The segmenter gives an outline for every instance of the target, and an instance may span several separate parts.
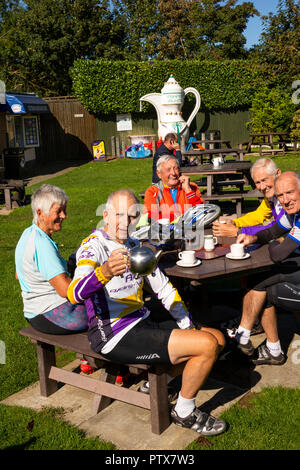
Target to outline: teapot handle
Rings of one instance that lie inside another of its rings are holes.
[[[201,102],[201,98],[199,92],[194,88],[191,87],[184,89],[184,94],[186,97],[187,93],[192,93],[195,95],[196,99],[196,103],[195,107],[190,116],[187,122],[187,127],[189,127],[192,121],[200,108]]]

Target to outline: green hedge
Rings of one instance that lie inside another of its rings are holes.
[[[232,110],[250,107],[254,93],[263,86],[272,85],[271,79],[265,66],[247,61],[180,61],[176,60],[172,61],[139,62],[121,61],[106,61],[102,60],[94,61],[81,59],[74,62],[71,72],[74,93],[82,103],[87,110],[96,114],[123,113],[140,112],[140,97],[148,93],[160,92],[171,72],[183,88],[192,87],[196,88],[200,93],[202,102],[202,109],[215,110]],[[151,105],[143,102],[143,111],[151,110]],[[189,99],[193,100],[192,94]]]

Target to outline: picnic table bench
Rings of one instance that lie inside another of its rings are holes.
[[[218,149],[212,149],[198,150],[194,149],[186,151],[182,151],[183,157],[189,157],[194,156],[199,160],[201,164],[206,160],[206,161],[210,162],[213,156],[234,156],[236,160],[240,160],[243,161],[243,157],[247,152],[247,150],[240,148],[220,148]]]
[[[4,192],[5,204],[5,206],[7,210],[11,210],[12,208],[12,194],[15,190],[18,194],[17,197],[19,202],[24,202],[25,198],[25,187],[28,183],[23,181],[25,180],[16,180],[8,179],[10,180],[0,179],[0,190]]]
[[[201,194],[205,202],[210,202],[224,200],[231,200],[236,206],[236,213],[239,218],[242,214],[242,203],[245,197],[249,197],[249,192],[244,191],[244,184],[253,184],[250,174],[251,162],[245,161],[228,161],[218,167],[214,167],[211,163],[208,163],[191,167],[180,167],[182,174],[189,175],[205,175],[207,180],[207,192]],[[221,189],[228,187],[234,187],[238,187],[238,191],[225,192]],[[199,185],[203,185],[200,182]]]
[[[213,139],[205,140],[207,139],[203,139],[199,140],[196,140],[191,142],[191,146],[193,149],[197,149],[197,145],[199,144],[205,147],[205,143],[209,145],[209,149],[214,149],[215,147],[215,145],[224,144],[227,146],[225,147],[231,148],[230,141],[230,140]]]
[[[262,133],[250,134],[249,141],[240,143],[240,148],[243,148],[243,145],[246,145],[246,151],[251,152],[252,146],[259,146],[259,155],[271,153],[272,156],[278,153],[283,153],[287,152],[288,148],[288,144],[293,144],[293,150],[296,151],[297,149],[297,143],[296,139],[291,139],[288,132],[268,132]],[[269,147],[269,149],[263,150],[263,147]],[[278,145],[280,148],[273,148]],[[278,138],[278,140],[275,139]]]
[[[58,381],[95,393],[92,408],[93,414],[97,414],[109,405],[114,399],[151,410],[151,428],[153,433],[160,434],[170,425],[166,372],[167,366],[139,364],[126,364],[132,373],[148,372],[149,388],[149,395],[122,387],[115,384],[120,364],[110,361],[101,355],[94,352],[90,347],[87,332],[67,335],[55,335],[42,333],[29,326],[19,331],[20,335],[30,338],[31,342],[36,345],[38,361],[38,368],[40,384],[40,394],[46,398],[58,390]],[[86,359],[91,365],[102,366],[99,379],[81,375],[73,371],[69,371],[56,367],[55,346],[75,352]]]

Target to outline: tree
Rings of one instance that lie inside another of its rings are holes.
[[[200,58],[220,59],[243,58],[247,55],[244,47],[246,40],[243,34],[250,16],[259,15],[252,2],[245,2],[240,5],[235,5],[237,0],[227,0],[225,4],[218,0],[159,0],[159,13],[161,17],[161,29],[158,33],[160,39],[158,49],[159,58],[193,59]]]
[[[44,95],[66,95],[72,93],[72,84],[68,72],[75,59],[80,58],[113,57],[119,59],[123,57],[123,45],[124,35],[121,26],[117,20],[117,13],[110,9],[109,0],[28,0],[19,10],[13,12],[5,24],[6,34],[0,40],[0,68],[4,68],[6,72],[7,87],[20,88],[24,91],[35,91]]]
[[[159,16],[157,10],[157,0],[112,0],[112,4],[119,13],[120,17],[119,17],[126,38],[125,39],[123,54],[127,60],[148,60],[153,54],[155,50],[156,35],[159,22]]]
[[[258,50],[260,60],[274,66],[274,72],[277,76],[279,85],[286,89],[290,89],[292,82],[297,78],[299,78],[300,62],[300,8],[297,0],[279,0],[276,14],[270,14],[267,16],[263,17],[264,25],[264,30]]]
[[[189,52],[186,47],[186,42],[190,35],[190,28],[189,13],[192,2],[185,0],[159,0],[158,4],[159,16],[159,29],[157,32],[157,39],[155,55],[159,58],[166,59],[187,59],[189,56]]]

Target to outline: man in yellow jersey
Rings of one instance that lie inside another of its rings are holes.
[[[251,168],[251,176],[258,190],[264,195],[264,199],[256,210],[248,213],[240,218],[232,219],[220,219],[213,223],[213,236],[225,236],[236,237],[239,232],[253,235],[259,231],[264,229],[269,226],[272,226],[275,222],[281,218],[284,212],[274,193],[275,189],[275,178],[281,174],[281,170],[279,169],[274,161],[268,158],[261,158],[254,163]],[[226,221],[226,223],[221,223],[221,220]],[[269,221],[269,224],[263,225],[263,224]]]

